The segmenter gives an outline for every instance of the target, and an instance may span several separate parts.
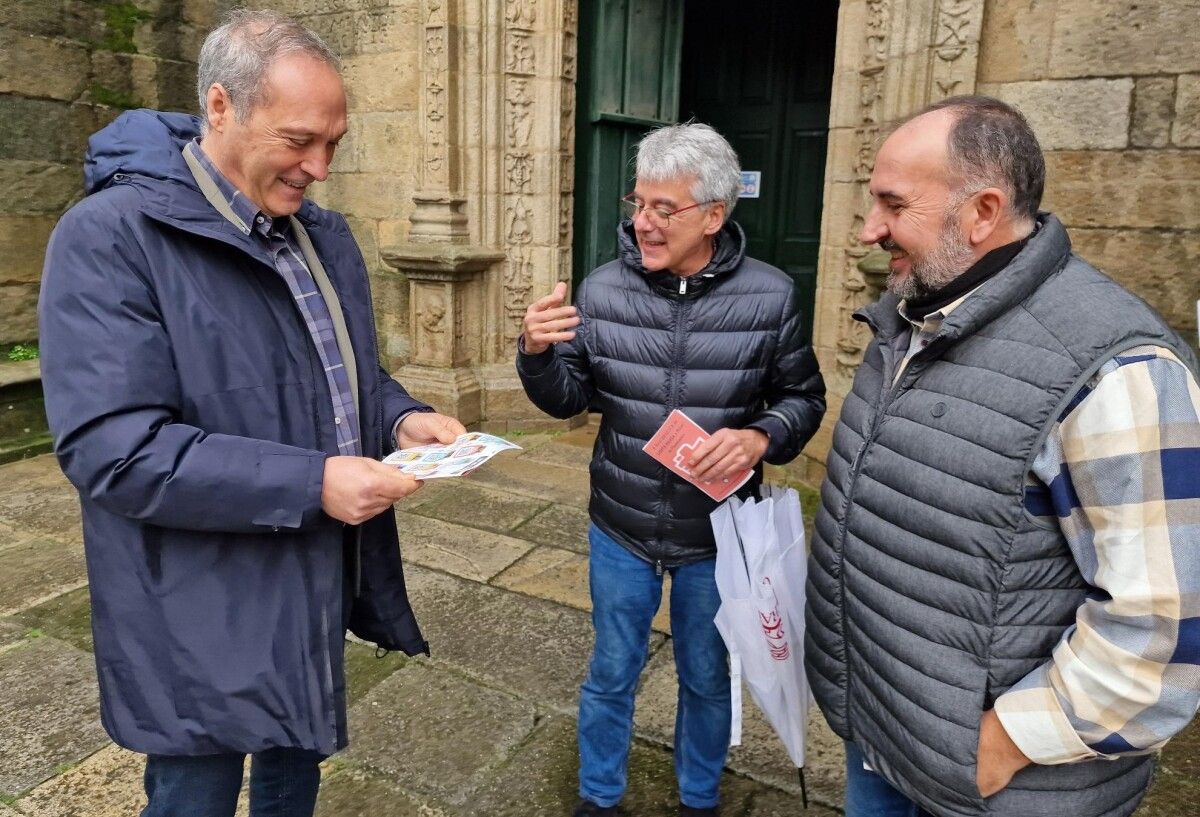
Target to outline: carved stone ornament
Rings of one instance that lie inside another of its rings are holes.
[[[441,295],[432,295],[417,307],[418,324],[423,332],[430,333],[445,333],[446,303]]]
[[[441,67],[441,59],[445,51],[445,30],[442,28],[431,28],[426,30],[426,51],[425,56],[427,61],[427,65],[436,69]]]
[[[532,242],[533,236],[530,211],[521,197],[515,197],[507,209],[508,226],[507,235],[509,243],[516,245],[524,245]]]
[[[522,248],[517,248],[510,251],[504,274],[504,333],[506,342],[513,343],[522,331],[523,320],[532,291],[532,264],[528,256],[528,251]]]
[[[886,123],[910,111],[894,109],[898,101],[915,106],[947,96],[975,91],[978,47],[985,0],[866,0],[867,17],[863,32],[864,46],[858,72],[858,126],[854,128],[853,173],[859,196],[853,198],[866,214],[869,203],[866,186],[872,173],[881,129]],[[877,298],[887,282],[886,259],[877,249],[860,244],[863,216],[855,215],[840,253],[841,262],[832,266],[841,273],[836,356],[839,373],[849,379],[860,361],[869,333],[862,323],[852,319],[853,312]],[[906,33],[918,26],[930,33],[924,53],[928,61],[923,69],[893,58],[893,32]],[[908,86],[913,81],[916,92],[893,98],[897,84]],[[830,237],[836,246],[839,237]]]
[[[511,74],[532,75],[536,73],[536,58],[532,38],[529,33],[513,30],[509,30],[506,37],[505,70]]]
[[[528,193],[533,175],[533,158],[529,152],[505,153],[505,168],[507,184],[507,191],[513,193]]]
[[[507,136],[510,147],[517,148],[528,148],[532,137],[534,100],[529,96],[529,80],[517,77],[509,77],[506,97],[507,111]]]
[[[937,57],[932,67],[932,86],[930,90],[930,99],[938,99],[957,94],[974,92],[976,61],[966,58],[968,54],[976,53],[982,24],[983,0],[941,0],[938,5],[936,23],[930,46]]]
[[[532,29],[536,22],[536,0],[505,0],[505,21],[510,27]]]

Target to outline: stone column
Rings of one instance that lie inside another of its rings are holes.
[[[550,424],[526,399],[514,369],[515,344],[527,304],[570,276],[571,184],[573,169],[576,0],[421,0],[421,152],[418,189],[407,242],[381,248],[383,259],[408,279],[410,300],[411,362],[397,374],[404,383],[441,410],[491,430]]]
[[[576,62],[577,0],[504,0],[497,29],[499,110],[501,116],[493,133],[496,149],[489,157],[501,183],[489,201],[497,220],[492,224],[507,252],[507,261],[489,289],[489,304],[495,319],[490,362],[484,369],[486,426],[498,430],[563,425],[542,415],[525,397],[512,365],[522,321],[529,302],[549,293],[558,281],[570,281]]]
[[[886,264],[858,239],[870,204],[868,185],[877,148],[893,124],[932,101],[954,95],[974,93],[984,0],[844,0],[840,7],[830,127],[814,341],[829,392],[829,407],[823,427],[807,450],[814,457],[808,476],[815,479],[823,472],[820,463],[830,446],[833,427],[870,336],[868,328],[851,317],[859,308],[878,299],[886,280]]]
[[[406,242],[380,247],[382,261],[403,275],[409,289],[409,362],[396,373],[407,389],[442,412],[459,418],[465,425],[476,426],[483,420],[481,389],[476,367],[481,362],[484,278],[489,268],[504,260],[504,252],[473,244],[464,187],[464,110],[471,66],[463,60],[465,18],[470,4],[461,0],[423,0],[420,11],[421,30],[418,186]]]
[[[457,417],[467,426],[478,425],[483,419],[481,386],[474,366],[480,359],[482,336],[479,330],[483,322],[483,276],[488,269],[503,260],[504,253],[463,245],[415,242],[382,250],[384,262],[406,273],[410,288],[409,311],[412,359],[398,374],[406,388],[442,412]]]

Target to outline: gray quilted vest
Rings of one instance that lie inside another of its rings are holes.
[[[940,817],[993,814],[1005,817],[1122,817],[1133,812],[1151,779],[1153,760],[1147,757],[1026,768],[1004,791],[985,801],[975,786],[979,718],[998,696],[1048,658],[1089,591],[1057,526],[1047,526],[1024,511],[1024,480],[1046,436],[1073,395],[1104,362],[1122,351],[1145,342],[1169,347],[1195,370],[1195,356],[1150,307],[1075,256],[1060,221],[1044,213],[1038,231],[1018,256],[950,315],[930,345],[915,356],[895,387],[893,339],[910,328],[896,312],[897,300],[891,293],[856,315],[875,331],[835,430],[810,559],[806,648],[809,678],[817,701],[836,734],[859,744],[874,769],[923,808]]]

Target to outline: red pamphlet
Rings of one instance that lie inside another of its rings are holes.
[[[718,481],[707,483],[697,481],[685,465],[696,447],[712,436],[677,408],[672,411],[664,423],[643,448],[650,456],[718,502],[722,501],[742,487],[754,472],[750,468],[740,471]]]

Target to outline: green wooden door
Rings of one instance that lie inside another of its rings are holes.
[[[759,198],[741,198],[732,215],[747,232],[748,254],[786,270],[795,281],[810,337],[813,318],[838,0],[812,0],[806,3],[749,1],[737,7],[718,0],[686,0],[681,114],[712,125],[728,139],[738,154],[743,170],[761,172]]]
[[[580,0],[580,24],[574,226],[574,277],[576,284],[592,269],[616,257],[616,227],[620,219],[619,198],[632,189],[634,147],[649,129],[675,122],[678,113],[681,40],[684,0]]]

